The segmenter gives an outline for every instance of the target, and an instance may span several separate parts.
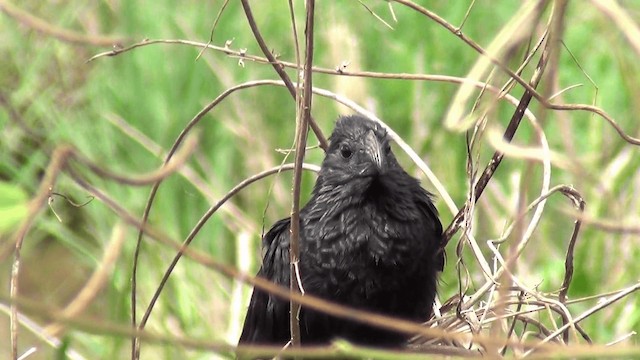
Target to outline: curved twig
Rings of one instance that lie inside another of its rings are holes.
[[[560,303],[566,304],[568,290],[573,278],[574,266],[573,262],[574,260],[574,252],[582,222],[579,218],[574,221],[574,226],[565,257],[565,274],[558,297]],[[577,191],[572,188],[567,188],[560,191],[571,200],[580,213],[584,213],[585,205],[586,204],[581,195]],[[568,343],[568,331],[563,334],[565,343]],[[585,339],[591,343],[590,339]]]
[[[527,110],[533,95],[528,89],[522,96],[515,111],[512,116],[510,121],[504,133],[503,138],[506,142],[510,142],[513,138],[523,116]],[[492,158],[487,165],[475,185],[473,201],[477,202],[502,160],[505,154],[499,150],[494,153]],[[463,221],[464,213],[463,208],[456,214],[444,233],[445,242],[443,248],[459,228]],[[534,87],[538,85],[541,79],[548,60],[549,50],[549,45],[548,43],[541,56],[537,66],[537,71],[535,72],[531,82]]]
[[[106,46],[117,46],[125,40],[124,38],[103,36],[99,35],[89,35],[72,31],[52,25],[44,20],[29,13],[21,9],[7,0],[0,0],[0,9],[8,15],[28,27],[48,36],[51,36],[63,41],[79,45]]]
[[[205,214],[201,217],[182,244],[180,248],[165,271],[161,280],[152,297],[138,326],[140,330],[144,329],[153,309],[173,270],[185,252],[187,248],[211,216],[224,204],[243,189],[255,182],[268,176],[285,171],[289,171],[294,169],[294,164],[283,164],[283,165],[272,168],[247,178],[233,188],[205,212]],[[302,164],[303,169],[317,172],[319,169],[316,165]]]
[[[55,149],[47,169],[34,198],[30,201],[27,213],[22,223],[8,244],[14,244],[15,248],[10,285],[10,294],[11,298],[17,298],[19,291],[19,277],[22,245],[26,235],[37,215],[45,205],[50,195],[49,194],[60,173],[64,167],[66,167],[69,159],[73,154],[74,149],[69,146],[62,146]],[[11,336],[11,352],[13,360],[18,358],[18,310],[16,302],[11,302],[10,328]]]
[[[69,174],[78,185],[85,189],[108,207],[125,222],[143,230],[150,238],[177,251],[182,251],[184,255],[198,262],[204,266],[221,273],[226,276],[237,279],[285,300],[293,300],[309,308],[335,316],[399,332],[410,334],[419,334],[431,337],[439,337],[447,339],[454,339],[460,336],[437,328],[426,328],[420,324],[405,320],[382,315],[352,308],[319,298],[309,294],[303,296],[294,292],[290,292],[288,288],[277,285],[265,279],[249,275],[220,262],[209,256],[189,248],[185,248],[164,233],[140,221],[112,199],[80,177],[73,169],[69,169]],[[512,340],[497,339],[481,335],[474,335],[470,337],[476,342],[482,344],[504,344],[504,343],[533,346],[538,343],[525,344]],[[556,349],[556,346],[546,344],[541,346],[547,349]]]
[[[248,0],[241,0],[243,8],[251,29],[258,44],[261,50],[279,76],[284,82],[294,100],[296,99],[296,91],[294,86],[289,77],[284,70],[280,63],[271,52],[264,40],[258,28],[252,13]],[[316,123],[314,119],[310,117],[309,120],[309,125],[313,130],[319,142],[321,148],[326,151],[328,148],[328,142],[322,131]],[[313,36],[312,32],[309,36]]]
[[[315,0],[306,0],[305,49],[305,59],[303,73],[303,81],[302,98],[299,93],[295,96],[298,105],[296,115],[295,163],[293,181],[293,194],[291,211],[290,242],[290,291],[303,292],[303,286],[299,270],[300,248],[299,244],[300,230],[300,190],[302,178],[302,168],[307,140],[308,129],[312,121],[311,115],[312,93],[312,72],[314,41],[314,30]],[[300,304],[290,301],[290,323],[291,344],[295,347],[300,346],[300,327],[299,320]],[[325,140],[321,144],[325,150],[329,147]]]
[[[369,71],[350,71],[340,68],[339,70],[319,67],[313,67],[314,72],[339,76],[362,77],[384,79],[393,79],[417,81],[426,81],[460,83],[478,83],[475,80],[446,75],[423,74],[407,73],[385,73]],[[203,47],[225,53],[226,55],[253,61],[257,63],[267,64],[270,63],[267,59],[257,56],[253,56],[241,51],[194,41],[174,39],[156,39],[154,40],[146,40],[124,48],[119,48],[97,54],[86,61],[90,62],[102,57],[116,56],[137,48],[157,44],[176,44],[187,45],[199,48]],[[636,138],[628,135],[610,115],[600,108],[592,105],[582,104],[554,104],[543,98],[539,93],[534,91],[532,95],[543,106],[548,109],[562,111],[584,111],[593,113],[602,118],[610,124],[623,140],[633,145],[640,145],[640,138]],[[528,91],[535,90],[514,73],[513,78]],[[278,64],[285,67],[295,69],[299,67],[295,63],[278,60]]]
[[[639,282],[621,291],[615,295],[610,298],[600,302],[598,304],[584,312],[580,315],[576,317],[569,323],[565,324],[549,335],[535,346],[524,354],[523,357],[525,357],[530,354],[541,346],[545,345],[547,342],[560,334],[574,324],[579,322],[585,319],[594,313],[625,297],[634,292],[640,290],[640,282]]]
[[[137,178],[124,176],[102,169],[94,163],[77,153],[73,147],[67,146],[62,146],[55,149],[35,197],[30,201],[27,214],[24,220],[9,243],[15,245],[14,258],[11,276],[10,293],[12,298],[17,298],[19,291],[19,281],[21,250],[24,239],[37,214],[45,205],[51,194],[55,182],[63,169],[71,170],[70,161],[75,160],[80,164],[97,173],[123,183],[134,185],[145,185],[167,176],[184,162],[195,146],[195,137],[189,137],[181,152],[177,153],[176,158],[168,167],[154,171],[149,174],[144,174]],[[12,356],[17,359],[17,344],[18,338],[17,305],[12,302],[11,311],[11,332]]]

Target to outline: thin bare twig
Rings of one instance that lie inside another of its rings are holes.
[[[312,73],[314,42],[314,24],[315,0],[306,0],[305,48],[305,58],[303,78],[303,92],[302,97],[296,95],[297,99],[302,99],[297,110],[295,153],[295,166],[293,180],[293,195],[291,211],[290,242],[290,291],[297,292],[303,289],[303,284],[299,281],[301,277],[299,271],[300,249],[299,245],[300,237],[300,189],[302,177],[301,169],[305,154],[308,130],[311,119],[312,89]],[[290,325],[291,343],[293,347],[300,346],[300,329],[299,320],[300,304],[294,301],[290,301]]]
[[[564,304],[566,303],[569,287],[573,278],[574,266],[574,252],[582,222],[579,218],[574,221],[574,226],[565,257],[565,274],[558,297],[559,301]],[[570,198],[580,213],[584,213],[585,206],[585,202],[580,194],[572,188],[562,190],[564,195]],[[568,343],[569,337],[568,331],[563,334],[565,343]]]
[[[541,346],[545,344],[550,340],[563,332],[575,323],[582,321],[596,312],[625,297],[634,292],[640,290],[640,282],[639,282],[621,291],[617,294],[605,300],[598,303],[598,304],[584,312],[580,315],[576,317],[569,323],[565,324],[559,328],[540,342],[535,346],[524,354],[525,357],[530,354]]]
[[[110,240],[104,252],[103,257],[98,266],[82,289],[68,305],[61,311],[61,315],[68,318],[74,317],[80,314],[94,299],[107,282],[109,274],[118,258],[125,238],[126,233],[123,224],[116,224]],[[43,331],[50,336],[57,337],[65,330],[64,324],[55,322],[46,327]]]
[[[218,201],[205,212],[185,239],[172,260],[170,264],[165,271],[161,280],[152,297],[138,326],[139,329],[144,329],[156,303],[160,296],[173,270],[185,252],[188,247],[209,219],[212,216],[230,199],[242,190],[253,183],[270,175],[294,169],[294,164],[283,164],[283,165],[272,168],[255,175],[248,177],[233,188],[228,192]],[[317,166],[306,164],[302,164],[302,168],[306,170],[317,171],[319,170]],[[139,230],[143,233],[143,228]]]
[[[261,82],[248,82],[227,89],[197,113],[188,123],[177,137],[167,154],[164,164],[166,166],[171,160],[182,143],[193,129],[204,117],[210,111],[228,96],[238,90],[259,85]],[[133,257],[131,281],[131,318],[132,326],[139,326],[137,323],[137,284],[138,262],[140,254],[143,235],[143,231],[139,231]],[[162,181],[160,180],[154,184],[150,192],[142,217],[142,222],[146,223],[149,217],[154,200]],[[131,355],[132,359],[138,359],[140,352],[140,344],[138,339],[133,338],[131,346]],[[150,308],[154,307],[150,304]]]
[[[225,0],[220,9],[215,19],[210,32],[210,36],[208,41],[206,46],[210,45],[213,41],[213,37],[215,29],[221,17],[229,2],[229,0]],[[197,61],[202,55],[207,48],[205,45],[196,57]]]
[[[138,178],[123,176],[103,169],[77,153],[72,147],[64,146],[57,148],[54,152],[50,163],[36,195],[30,202],[27,216],[9,244],[15,244],[14,259],[11,278],[11,297],[17,297],[19,292],[20,253],[24,239],[36,216],[48,200],[51,190],[61,171],[65,168],[71,169],[69,162],[74,160],[100,175],[111,178],[122,183],[133,185],[144,185],[167,176],[184,162],[187,156],[195,146],[195,136],[187,140],[183,149],[178,154],[170,166],[142,175]],[[17,323],[17,306],[12,303],[11,331],[13,359],[17,358],[17,340],[18,336]]]
[[[55,192],[51,191],[51,196],[58,196],[63,198],[68,203],[74,207],[78,208],[83,207],[90,203],[93,199],[93,197],[89,197],[89,199],[82,203],[77,203],[72,200],[69,196]]]
[[[152,239],[177,251],[182,252],[190,258],[207,267],[228,276],[250,284],[277,297],[288,300],[292,299],[309,308],[335,316],[395,331],[411,334],[419,334],[431,337],[440,337],[446,339],[456,339],[461,335],[448,332],[442,329],[434,328],[426,328],[420,324],[405,320],[382,315],[352,308],[332,302],[323,299],[309,294],[303,295],[291,291],[287,288],[274,284],[267,280],[249,275],[220,262],[209,256],[189,248],[185,248],[162,232],[155,229],[147,224],[141,222],[111,198],[81,178],[73,169],[69,169],[69,174],[77,184],[85,189],[108,207],[125,222],[140,229]],[[472,335],[473,340],[481,344],[492,343],[504,344],[505,340],[492,338],[480,335]],[[533,346],[538,343],[524,344],[506,339],[508,343]],[[546,349],[557,349],[552,345],[541,345]]]
[[[361,0],[358,0],[359,3],[373,16],[391,30],[393,30],[395,29],[377,14],[368,6]]]
[[[566,212],[572,216],[575,216],[579,220],[581,220],[584,224],[603,231],[615,233],[628,234],[633,234],[640,235],[640,227],[637,223],[629,224],[620,224],[620,219],[598,219],[584,214],[578,213],[571,211]]]
[[[297,69],[296,88],[296,94],[295,98],[296,106],[296,123],[295,134],[293,144],[293,149],[288,152],[287,155],[292,151],[303,151],[302,156],[295,155],[294,160],[294,169],[291,208],[290,239],[291,239],[289,252],[290,263],[290,291],[294,292],[304,293],[299,267],[299,258],[300,254],[299,245],[299,208],[301,173],[298,159],[302,163],[306,149],[306,143],[308,131],[308,120],[303,109],[306,100],[304,97],[307,91],[302,91],[300,81],[303,80],[305,90],[309,83],[305,77],[305,68],[301,66],[302,60],[293,0],[289,0],[289,5],[295,51],[295,57]],[[290,313],[289,320],[290,338],[284,349],[290,346],[299,347],[301,342],[300,327],[299,323],[300,305],[290,300]],[[301,141],[305,143],[305,147],[300,147],[299,142]],[[305,55],[308,50],[308,42],[306,45]],[[305,13],[309,16],[309,10]]]
[[[533,96],[533,94],[527,90],[522,96],[518,105],[504,133],[503,138],[506,142],[510,142],[513,138],[523,116]],[[496,151],[484,170],[482,174],[476,183],[474,192],[475,198],[473,201],[477,202],[484,190],[490,180],[504,157],[504,153],[500,151]],[[442,247],[443,249],[451,238],[457,231],[462,223],[465,213],[463,208],[456,214],[444,233],[445,240]],[[541,56],[531,81],[534,88],[539,84],[545,69],[549,54],[549,45],[547,45]]]
[[[27,213],[22,223],[8,244],[14,244],[15,248],[10,285],[10,296],[14,298],[18,297],[19,291],[19,278],[21,254],[22,245],[25,237],[37,215],[45,205],[49,196],[50,190],[53,186],[63,168],[67,166],[67,162],[73,153],[73,149],[69,146],[62,146],[55,149],[52,155],[51,160],[34,198],[30,201]],[[11,304],[10,329],[11,335],[11,352],[13,360],[18,358],[18,306],[14,301]]]
[[[74,153],[74,160],[83,165],[96,174],[104,178],[111,179],[122,184],[136,186],[143,186],[155,183],[164,179],[181,167],[191,155],[197,145],[197,137],[193,135],[185,138],[184,144],[164,166],[156,170],[149,173],[136,176],[130,176],[118,174],[105,169],[102,164],[98,164],[90,160],[79,154]]]
[[[48,36],[56,38],[62,41],[72,43],[78,45],[107,46],[119,46],[126,39],[119,37],[111,37],[99,35],[89,35],[76,32],[61,28],[53,25],[40,18],[33,15],[19,8],[8,0],[0,0],[0,10],[28,27]]]
[[[459,26],[457,27],[458,31],[461,31],[473,8],[475,4],[475,0],[472,0],[468,7],[462,20]]]
[[[350,71],[340,68],[339,70],[319,67],[313,67],[314,72],[342,76],[364,77],[386,79],[396,79],[420,81],[432,81],[462,83],[478,83],[478,81],[473,79],[444,75],[401,73],[386,73],[367,71]],[[640,138],[636,138],[628,135],[612,117],[602,109],[593,105],[581,104],[552,104],[516,74],[511,71],[515,80],[520,84],[523,82],[527,85],[523,87],[528,91],[533,91],[533,97],[537,99],[545,108],[560,111],[586,111],[597,115],[609,123],[623,140],[633,145],[640,145]],[[162,43],[169,44],[179,44],[199,47],[204,47],[225,53],[227,55],[244,59],[248,59],[260,63],[270,63],[269,59],[249,55],[242,51],[232,50],[228,48],[216,46],[194,41],[169,39],[170,40],[147,40],[137,43],[125,48],[119,48],[94,55],[88,62],[102,57],[111,56],[116,56],[140,47]],[[277,64],[290,68],[298,68],[295,63],[287,62],[278,60]]]
[[[296,99],[296,90],[288,75],[286,73],[279,60],[276,59],[267,46],[258,28],[252,12],[248,0],[241,0],[244,11],[250,26],[256,40],[263,53],[285,84],[294,100]],[[313,118],[310,118],[309,125],[314,132],[319,142],[321,148],[326,151],[328,148],[328,143],[326,138]]]
[[[444,19],[433,12],[409,0],[393,0],[396,2],[404,5],[426,16],[440,25],[467,44],[477,52],[488,58],[493,63],[515,80],[529,92],[539,100],[543,101],[542,96],[536,92],[535,87],[531,85],[511,70],[498,59],[494,57],[473,40],[467,36],[458,28],[448,22]],[[542,3],[540,0],[538,4]]]

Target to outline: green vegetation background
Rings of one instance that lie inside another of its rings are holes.
[[[68,43],[38,32],[4,14],[0,18],[0,194],[11,206],[33,196],[55,146],[70,143],[82,153],[112,171],[134,175],[160,167],[163,155],[144,147],[117,125],[125,121],[165,152],[188,121],[203,107],[228,87],[250,80],[278,78],[270,66],[236,59],[209,50],[197,61],[199,49],[182,45],[154,45],[87,63],[91,56],[110,49]],[[261,87],[235,93],[209,114],[199,127],[199,147],[189,165],[206,183],[207,195],[179,174],[164,182],[151,215],[151,223],[177,239],[183,239],[211,203],[244,178],[282,162],[283,155],[275,150],[291,148],[294,130],[295,104],[283,88]],[[393,22],[385,1],[365,2],[395,28],[391,31],[356,1],[320,1],[317,6],[315,65],[333,69],[348,60],[350,70],[438,74],[465,76],[479,55],[440,26],[397,4],[393,6],[399,22]],[[316,74],[313,85],[340,93],[375,111],[418,152],[444,184],[458,206],[463,205],[468,189],[465,165],[465,135],[446,130],[441,122],[458,85],[420,81],[367,79]],[[564,94],[564,102],[594,104],[611,114],[629,135],[639,134],[640,61],[617,27],[587,1],[570,2],[559,69],[560,88],[582,84]],[[586,112],[548,113],[544,127],[552,148],[579,164],[580,173],[554,168],[552,184],[571,184],[586,198],[588,215],[634,226],[640,217],[639,149],[623,141],[602,119]],[[97,200],[77,209],[57,196],[52,205],[62,222],[49,209],[40,214],[24,243],[20,295],[46,305],[62,307],[72,299],[96,267],[119,219]],[[131,40],[177,38],[206,42],[222,1],[24,1],[18,6],[56,26],[90,34],[120,35]],[[250,289],[185,258],[176,268],[150,320],[148,330],[204,340],[237,341]],[[290,212],[290,172],[248,187],[208,223],[192,245],[227,264],[254,274],[259,264],[260,232]],[[577,298],[620,289],[638,282],[640,250],[638,234],[603,231],[585,224],[576,249],[575,275],[568,297]],[[567,213],[572,204],[559,196],[550,198],[542,222],[517,266],[520,278],[546,292],[557,291],[563,279],[565,251],[574,220]],[[477,209],[476,236],[482,246],[487,239],[497,238],[513,214],[526,162],[506,159]],[[130,228],[120,257],[104,290],[83,316],[128,325],[131,264],[136,232]],[[640,327],[640,309],[636,294],[586,320],[583,326],[596,343],[608,343]],[[268,45],[285,60],[295,61],[287,1],[252,1],[253,10]],[[486,47],[518,8],[518,1],[477,1],[461,31]],[[64,336],[68,346],[89,358],[111,359],[128,356],[128,338],[72,330]],[[238,1],[231,1],[215,30],[213,44],[222,46],[229,39],[233,49],[246,48],[248,54],[261,55]],[[141,258],[139,310],[143,310],[174,252],[147,240]],[[131,187],[91,176],[92,183],[106,191],[133,214],[141,215],[150,187]],[[456,26],[461,23],[470,1],[430,1],[423,4]],[[312,113],[327,135],[338,115],[347,111],[328,100],[315,97]],[[143,358],[205,358],[210,355],[173,346],[143,345]],[[457,293],[454,249],[457,237],[450,244],[448,264],[441,280],[442,301]],[[17,206],[0,219],[2,244],[7,243],[24,207]],[[82,203],[88,195],[63,174],[54,190]],[[7,303],[11,264],[10,256],[0,263],[0,285],[3,302]],[[503,129],[514,108],[505,105],[494,113],[489,123]],[[525,193],[531,202],[539,191],[540,168],[536,166]],[[523,124],[514,142],[527,145],[534,139],[529,125]],[[0,355],[9,349],[8,325],[0,331]],[[640,5],[628,0],[624,4],[637,23],[640,19]],[[570,307],[575,315],[596,303],[596,299]],[[321,150],[309,150],[306,162],[320,163]],[[487,143],[481,151],[480,163],[483,167],[493,150]],[[304,202],[315,177],[310,172],[305,175]],[[28,331],[22,330],[21,352],[30,346]],[[453,215],[438,201],[444,225]],[[420,175],[406,156],[399,155],[405,166]],[[48,358],[51,350],[46,348],[31,358]],[[8,323],[8,314],[1,313],[2,324]],[[303,16],[297,17],[302,34]],[[425,188],[434,189],[422,176]]]

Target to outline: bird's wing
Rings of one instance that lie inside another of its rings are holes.
[[[417,197],[417,203],[423,214],[426,218],[426,224],[432,224],[433,228],[428,230],[433,231],[427,235],[429,241],[433,242],[431,245],[434,252],[434,259],[436,267],[440,272],[444,269],[445,259],[443,230],[442,225],[439,219],[438,212],[432,201],[432,195],[424,189],[420,188],[421,191]]]
[[[290,339],[289,324],[289,302],[278,298],[259,289],[254,288],[244,325],[243,330],[239,343],[283,344]],[[277,222],[265,236],[263,240],[263,245],[266,250],[261,268],[257,275],[278,285],[288,287],[290,279],[289,260],[289,233],[290,217]]]

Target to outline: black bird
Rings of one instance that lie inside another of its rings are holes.
[[[406,173],[398,163],[391,149],[386,131],[377,123],[361,116],[340,117],[330,138],[330,143],[310,200],[300,212],[300,274],[304,292],[352,307],[414,321],[425,321],[430,317],[436,291],[437,275],[444,267],[444,254],[440,249],[442,242],[442,226],[430,194],[420,186],[419,181]],[[381,347],[399,347],[406,339],[406,335],[334,317],[303,307],[300,314],[301,341],[303,345],[328,343],[337,337],[359,344]],[[290,339],[289,320],[289,302],[254,288],[239,344],[285,345]],[[258,275],[287,288],[290,283],[289,250],[290,232],[290,218],[279,220],[263,238],[265,253]]]

